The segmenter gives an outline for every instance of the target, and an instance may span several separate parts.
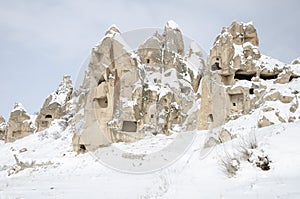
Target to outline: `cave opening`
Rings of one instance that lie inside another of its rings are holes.
[[[254,88],[250,88],[249,90],[249,94],[254,94]]]
[[[273,75],[262,75],[261,73],[260,78],[266,80],[277,79],[278,75],[279,74]]]
[[[84,153],[86,150],[87,150],[85,145],[84,144],[80,144],[79,148],[80,152]]]
[[[221,69],[218,62],[217,62],[211,66],[211,69],[212,71],[221,70]]]
[[[246,80],[251,81],[252,78],[255,77],[255,74],[235,74],[234,79],[241,80]]]
[[[52,115],[48,114],[44,117],[47,119],[52,119]]]

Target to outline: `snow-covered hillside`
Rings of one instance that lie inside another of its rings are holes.
[[[259,129],[253,127],[259,114],[255,111],[250,115],[244,116],[227,124],[227,128],[237,129],[238,138],[211,148],[203,148],[210,132],[206,131],[197,131],[195,140],[187,152],[171,166],[156,172],[138,175],[119,172],[108,168],[95,159],[93,155],[89,153],[78,155],[72,151],[71,140],[73,135],[71,127],[66,127],[66,119],[55,120],[49,129],[31,135],[11,143],[0,143],[0,199],[17,198],[71,198],[185,198],[238,198],[242,196],[246,198],[299,198],[300,194],[299,188],[300,178],[300,146],[297,142],[300,138],[300,120],[293,123],[283,123]],[[145,147],[145,140],[126,145],[126,150],[142,147],[145,149],[166,144],[171,137],[165,136],[153,136],[145,139],[151,140]],[[261,154],[268,156],[270,169],[265,171],[255,165],[255,158]],[[247,148],[247,143],[254,143],[258,146],[252,150],[252,163],[242,157],[244,153],[242,149]],[[238,168],[235,175],[231,177],[224,167],[223,161],[231,162]],[[120,147],[125,147],[123,143],[119,143]],[[14,156],[18,158],[18,165]],[[231,160],[236,160],[236,164]]]

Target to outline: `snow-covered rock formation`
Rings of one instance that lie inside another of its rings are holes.
[[[24,137],[31,134],[36,130],[35,123],[35,117],[29,114],[26,110],[21,103],[15,103],[13,110],[11,111],[7,126],[7,129],[5,137],[5,141],[8,142],[12,142],[16,140]]]
[[[230,27],[223,28],[221,33],[216,39],[210,53],[207,65],[208,69],[201,82],[202,88],[200,112],[199,113],[199,129],[204,129],[218,127],[223,125],[227,122],[249,113],[258,108],[264,106],[270,108],[263,108],[262,118],[259,119],[258,126],[261,127],[276,123],[267,115],[271,115],[281,122],[293,121],[297,119],[298,103],[298,95],[296,78],[300,76],[299,71],[300,67],[297,61],[293,64],[285,64],[268,56],[262,55],[258,49],[258,38],[256,30],[252,23],[245,23],[233,22]],[[283,112],[279,113],[277,106],[285,106],[288,108]]]
[[[7,129],[7,125],[4,118],[1,116],[0,117],[0,140],[5,140],[5,134]]]
[[[73,92],[72,83],[69,76],[65,76],[58,89],[48,96],[35,122],[38,131],[47,129],[52,121],[61,117],[71,112],[74,117],[69,120],[69,126],[73,126],[74,135],[72,143],[75,151],[86,150],[92,150],[118,141],[130,142],[142,139],[145,135],[161,133],[168,135],[175,131],[210,129],[221,127],[228,122],[259,110],[256,126],[260,128],[274,124],[292,122],[299,119],[299,94],[298,77],[300,77],[300,65],[299,58],[294,60],[291,64],[286,64],[260,53],[258,36],[255,28],[252,23],[245,23],[233,22],[230,27],[224,28],[217,37],[212,47],[206,64],[201,50],[193,41],[188,47],[184,42],[183,36],[179,27],[174,21],[168,21],[162,32],[155,32],[136,49],[132,49],[126,42],[115,25],[111,26],[100,43],[92,49],[88,67],[81,87]],[[13,131],[9,120],[7,128],[4,120],[0,131],[11,141],[20,137],[11,135],[24,131],[33,133],[33,129],[29,130],[23,127]],[[231,139],[236,135],[229,129],[223,128],[219,133],[221,143]],[[18,117],[18,124],[25,124],[30,116]],[[29,133],[21,133],[22,137]]]
[[[289,113],[284,116],[275,108],[264,108],[257,124],[258,128],[276,123],[269,115],[274,114],[278,121],[289,122],[297,120],[298,108],[298,98],[296,88],[290,86],[287,91],[282,89],[284,84],[292,85],[291,81],[300,76],[299,67],[297,60],[290,64],[285,64],[275,59],[261,54],[258,47],[259,41],[256,30],[252,23],[245,23],[233,22],[229,28],[223,28],[211,49],[207,64],[205,64],[201,50],[197,50],[197,46],[190,44],[188,52],[185,52],[182,34],[176,22],[168,21],[162,34],[156,32],[135,50],[131,49],[124,40],[117,27],[113,26],[109,29],[100,44],[93,48],[89,67],[77,99],[79,116],[76,121],[84,121],[84,127],[75,134],[73,141],[74,149],[78,151],[81,147],[85,149],[87,144],[91,150],[101,146],[120,141],[130,142],[140,139],[148,132],[169,134],[175,126],[181,125],[181,129],[206,129],[219,127],[262,106],[271,106],[269,101],[277,101],[286,105],[289,104]],[[221,130],[222,140],[228,140],[232,138],[230,132]]]
[[[65,115],[68,111],[68,108],[67,103],[71,98],[72,93],[73,89],[72,82],[69,75],[65,75],[62,81],[56,91],[50,94],[46,99],[37,117],[36,121],[37,131],[40,131],[45,129],[49,127],[51,123],[54,119],[58,119]]]
[[[26,110],[21,103],[16,103],[13,110],[12,110],[7,124],[2,116],[0,119],[0,141],[2,138],[6,142],[12,142],[16,140],[24,137],[33,133],[37,131],[41,131],[49,127],[51,123],[54,119],[58,119],[66,115],[69,111],[70,101],[73,89],[71,80],[69,75],[63,76],[63,80],[56,91],[49,95],[45,101],[43,106],[40,111],[39,115],[30,115]]]
[[[296,64],[300,64],[300,57],[295,59],[291,62],[291,64],[296,65]]]
[[[204,66],[203,56],[199,49],[196,45],[191,45],[187,54],[184,50],[183,36],[177,25],[173,21],[169,21],[166,25],[163,33],[154,32],[152,37],[149,38],[135,50],[131,49],[122,37],[119,30],[116,26],[112,26],[107,32],[100,44],[93,48],[88,70],[81,88],[84,92],[78,96],[81,105],[84,112],[84,119],[85,125],[83,130],[74,135],[73,143],[75,150],[88,146],[90,150],[115,142],[122,141],[135,141],[144,137],[146,133],[151,133],[155,134],[160,133],[169,134],[172,129],[179,126],[183,129],[193,130],[197,128],[197,102],[196,95]]]

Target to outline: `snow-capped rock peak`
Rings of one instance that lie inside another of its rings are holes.
[[[251,21],[247,22],[240,22],[242,23],[244,27],[251,25],[253,26],[253,22]]]
[[[59,85],[56,91],[50,94],[45,101],[36,120],[37,131],[40,131],[45,129],[49,127],[51,123],[54,119],[58,119],[67,114],[67,103],[70,101],[73,90],[72,82],[70,76],[71,75],[64,75],[63,79]]]
[[[179,27],[177,23],[172,20],[170,20],[166,23],[165,28],[167,28],[177,30],[179,30]]]
[[[291,62],[291,64],[296,65],[296,64],[300,64],[300,57],[299,57],[295,59]]]
[[[27,111],[21,103],[17,102],[14,104],[14,107],[11,112],[20,111],[28,113],[27,112]]]
[[[55,102],[61,105],[64,105],[68,99],[73,89],[72,83],[70,75],[64,75],[63,79],[56,91],[52,93],[49,97],[51,96],[51,102],[50,100],[49,104],[55,103]]]
[[[113,37],[115,35],[120,33],[120,31],[118,27],[114,24],[112,24],[108,29],[105,34],[106,37]]]

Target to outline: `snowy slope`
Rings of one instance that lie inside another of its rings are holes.
[[[71,150],[72,129],[66,126],[66,121],[62,119],[55,121],[49,129],[29,136],[12,143],[0,143],[0,198],[28,198],[32,199],[39,198],[111,198],[238,198],[242,197],[247,198],[300,198],[299,186],[300,182],[300,146],[297,142],[300,138],[300,122],[280,124],[255,130],[251,125],[245,125],[238,120],[233,121],[228,125],[235,128],[239,128],[239,135],[256,134],[258,148],[268,155],[271,161],[270,170],[264,171],[245,160],[240,162],[240,168],[235,176],[230,178],[223,169],[221,161],[225,154],[233,154],[238,152],[242,142],[239,138],[212,148],[202,149],[207,137],[207,131],[198,131],[196,139],[190,149],[179,160],[169,167],[153,173],[137,175],[118,172],[110,169],[95,160],[93,156],[87,153],[78,155]],[[16,154],[19,160],[28,163],[36,162],[32,166],[8,177],[8,171],[15,164],[13,155]],[[152,137],[152,146],[167,142],[168,136]],[[132,148],[145,147],[145,142],[142,140],[132,144]],[[247,115],[248,121],[257,121],[257,114]],[[130,144],[119,144],[130,150]]]

